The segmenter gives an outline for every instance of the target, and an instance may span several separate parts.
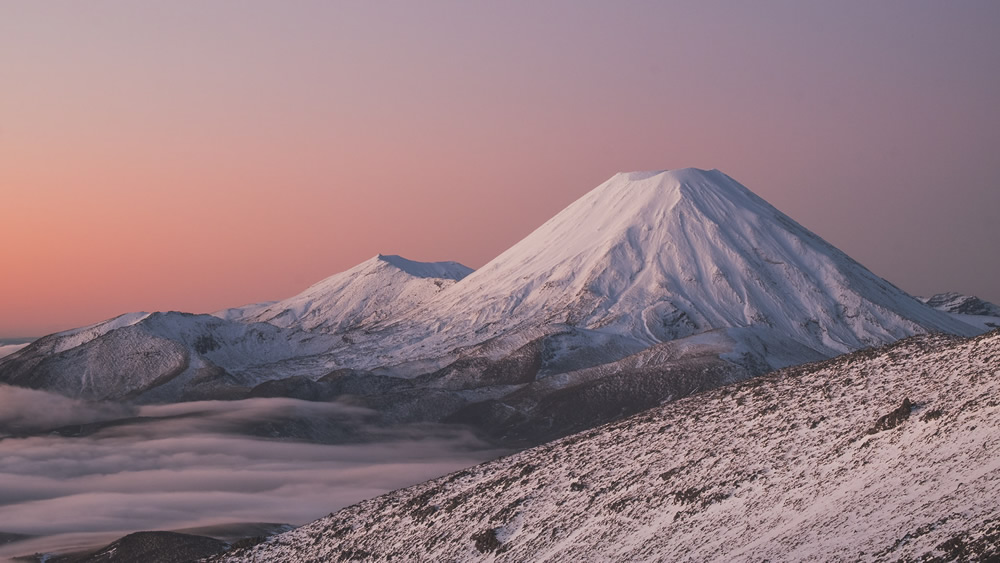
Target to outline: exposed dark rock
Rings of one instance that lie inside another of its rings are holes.
[[[210,334],[206,334],[198,337],[192,345],[196,352],[203,354],[219,349],[222,345]]]
[[[939,409],[930,410],[920,417],[921,421],[927,422],[938,419],[943,415],[943,411]]]
[[[488,528],[472,536],[473,541],[474,540],[476,549],[481,553],[491,553],[500,550],[502,545],[498,539],[494,528]]]
[[[905,398],[900,406],[889,413],[881,417],[867,433],[874,434],[894,428],[900,425],[910,416],[912,409],[912,405],[909,399]]]

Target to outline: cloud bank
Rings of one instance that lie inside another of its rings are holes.
[[[9,344],[0,342],[0,358],[14,353],[27,346],[27,343],[15,344]]]
[[[0,385],[0,437],[20,434],[74,425],[82,425],[124,418],[134,415],[137,411],[134,407],[119,404],[97,403],[76,400],[43,391]]]
[[[305,523],[354,502],[484,461],[500,454],[461,428],[438,425],[416,425],[388,429],[372,424],[370,410],[334,403],[313,403],[291,399],[257,399],[228,402],[197,402],[136,408],[79,402],[46,393],[0,386],[0,428],[43,429],[70,424],[92,424],[97,428],[84,435],[40,434],[0,439],[0,532],[42,535],[46,538],[0,546],[0,556],[101,543],[136,530],[173,529],[236,522],[272,522]],[[323,443],[265,437],[270,433],[315,434]]]

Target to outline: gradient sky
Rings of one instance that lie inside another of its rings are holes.
[[[1000,302],[1000,32],[1000,1],[801,2],[603,2],[565,1],[525,2],[170,2],[3,2],[0,13],[0,336],[41,335],[137,310],[210,311],[251,302],[284,298],[380,252],[421,260],[456,260],[477,268],[617,171],[694,167],[721,169],[880,275],[913,294],[958,290]]]

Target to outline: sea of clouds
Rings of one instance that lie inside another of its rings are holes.
[[[504,453],[490,447],[463,428],[424,424],[387,428],[375,424],[371,411],[339,403],[317,403],[284,398],[194,402],[165,405],[137,406],[84,402],[38,391],[0,385],[0,529],[0,533],[28,534],[38,538],[0,545],[0,557],[101,545],[132,531],[177,529],[240,522],[305,523],[346,505],[490,459]]]

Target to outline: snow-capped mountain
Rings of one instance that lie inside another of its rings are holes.
[[[420,263],[382,254],[284,301],[255,304],[210,315],[135,313],[40,339],[0,360],[0,382],[89,399],[139,403],[277,397],[339,402],[366,410],[366,425],[387,426],[417,422],[457,423],[505,447],[526,447],[767,372],[922,333],[978,334],[981,329],[926,305],[878,277],[719,171],[685,170],[615,175],[475,273],[456,263]],[[843,443],[841,425],[822,436],[807,433],[821,417],[845,416],[849,426],[887,406],[876,376],[861,371],[849,379],[866,383],[857,390],[825,385],[831,415],[814,401],[805,405],[819,412],[805,421],[805,406],[781,419],[781,432],[792,432],[767,451],[777,461],[841,463],[817,443]],[[741,483],[736,465],[745,446],[734,446],[719,467],[733,478],[723,483],[701,465],[684,487],[660,491],[649,520],[666,513],[679,519],[699,507],[714,518],[716,499]],[[511,546],[511,554],[530,553],[537,542],[518,552],[511,540],[522,535],[520,506],[537,497],[518,495],[496,510],[496,525],[476,530],[472,549],[459,538],[424,548],[465,556]],[[592,435],[593,443],[620,458],[640,457],[647,468],[657,462],[642,444],[689,448],[672,462],[674,467],[707,459],[704,444],[693,440],[702,429],[671,422],[670,442],[658,443],[653,428],[622,451]],[[712,420],[729,421],[726,431],[709,425],[717,443],[730,436],[753,435],[761,414],[751,408],[764,400],[751,384],[734,405],[722,398],[704,408]],[[607,509],[628,511],[631,500],[618,483],[634,474],[594,475],[609,498],[624,503]],[[793,497],[753,496],[762,518],[780,518],[765,509],[827,492],[812,489]],[[319,437],[297,421],[267,426],[268,436]],[[560,536],[563,523],[543,549],[564,550],[589,544],[573,535]],[[802,438],[814,449],[809,460],[781,452],[779,444]],[[345,547],[340,557],[366,557],[367,540],[357,539],[357,547]],[[449,510],[417,500],[412,507],[426,516]],[[336,440],[367,440],[360,430],[337,429]],[[740,522],[733,513],[703,529],[726,529]],[[843,474],[809,468],[849,490]],[[495,485],[486,477],[468,492],[470,498]],[[651,524],[642,529],[667,538],[676,533]],[[558,472],[569,466],[562,457],[544,462]],[[767,465],[784,484],[788,468]],[[584,522],[578,502],[566,514]],[[837,374],[818,371],[811,386]],[[497,485],[502,493],[518,490],[512,481]],[[630,558],[631,553],[606,553],[608,559]],[[913,372],[914,381],[926,382],[926,372]],[[779,534],[778,545],[799,545]],[[683,411],[695,423],[704,415]],[[596,525],[594,534],[616,534]],[[800,401],[790,390],[784,399]]]
[[[917,298],[929,306],[950,314],[957,319],[985,331],[1000,327],[1000,306],[991,303],[974,296],[969,296],[954,292],[937,294],[929,298],[919,297]]]
[[[991,303],[974,296],[965,295],[955,292],[947,292],[934,295],[928,298],[918,298],[927,305],[939,310],[957,314],[1000,317],[1000,306]]]
[[[328,333],[347,330],[378,322],[390,321],[422,304],[439,292],[467,276],[473,270],[456,262],[439,262],[429,263],[412,261],[398,256],[379,255],[353,268],[325,279],[293,297],[274,303],[267,303],[222,311],[215,315],[224,318],[249,322],[267,322],[276,326],[297,328]]]
[[[780,368],[926,332],[971,335],[982,331],[925,305],[881,279],[719,171],[685,170],[618,174],[566,208],[534,232],[476,272],[454,262],[422,263],[381,255],[323,281],[290,299],[222,311],[214,316],[136,313],[86,328],[50,336],[0,360],[0,382],[44,388],[73,396],[169,401],[194,398],[240,398],[256,393],[293,393],[327,399],[346,393],[395,421],[401,418],[461,421],[535,440],[625,414],[664,400]],[[580,403],[601,414],[577,420]]]
[[[421,263],[394,256],[379,255],[354,268],[321,281],[299,295],[280,302],[256,304],[218,312],[214,316],[177,313],[130,313],[93,325],[51,335],[13,351],[0,366],[0,375],[5,383],[58,391],[69,396],[96,399],[139,399],[143,401],[167,401],[205,397],[238,398],[263,381],[293,377],[320,378],[339,366],[329,353],[341,339],[326,333],[357,329],[411,309],[472,271],[455,262]]]
[[[877,276],[721,172],[685,169],[671,171],[619,174],[582,197],[497,258],[376,334],[378,353],[358,342],[364,358],[351,358],[355,364],[384,363],[440,356],[451,350],[520,331],[560,325],[623,336],[646,346],[717,329],[764,329],[826,357],[928,331],[973,334],[968,327],[928,307]]]
[[[889,561],[985,561],[1000,558],[1000,405],[1000,330],[967,341],[941,335],[918,336],[884,348],[862,351],[817,364],[792,368],[683,399],[604,426],[354,505],[256,546],[230,551],[222,560],[264,563],[347,560],[526,561],[806,561],[858,560]]]

